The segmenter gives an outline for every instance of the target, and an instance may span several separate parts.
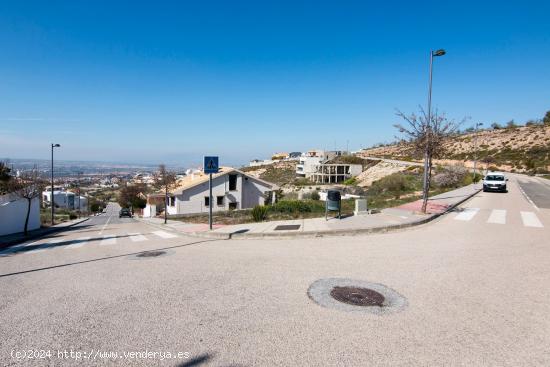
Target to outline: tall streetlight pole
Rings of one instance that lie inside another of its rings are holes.
[[[428,188],[429,162],[430,154],[429,152],[430,148],[431,122],[431,110],[432,88],[433,62],[433,58],[436,57],[445,55],[446,51],[442,49],[435,51],[430,51],[430,59],[429,82],[428,107],[426,127],[425,136],[425,157],[424,166],[423,189],[423,199],[422,212],[426,213],[426,209],[428,197]]]
[[[53,144],[52,142],[51,147],[51,198],[50,202],[51,206],[51,224],[53,227],[54,223],[54,210],[55,206],[54,201],[54,158],[53,154],[54,152],[54,148],[59,147],[60,147],[60,144]]]
[[[479,122],[475,124],[474,141],[474,156],[473,175],[473,182],[476,183],[476,175],[477,155],[477,140],[478,128],[484,124],[480,122]]]

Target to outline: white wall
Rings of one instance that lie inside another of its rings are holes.
[[[28,203],[26,199],[21,199],[11,195],[0,196],[0,235],[4,235],[22,232],[24,231],[24,227]],[[32,200],[29,218],[28,231],[40,228],[40,203],[38,197]]]
[[[233,173],[238,176],[237,181],[236,190],[229,191],[229,174],[217,177],[213,179],[213,201],[212,212],[229,210],[229,203],[237,203],[236,209],[242,209],[251,208],[256,205],[264,203],[263,194],[267,191],[272,191],[270,187],[258,181],[238,173]],[[175,207],[169,207],[168,214],[182,214],[205,213],[209,212],[209,207],[205,205],[205,197],[209,197],[209,183],[205,182],[201,184],[184,191],[181,195],[176,195],[176,203]],[[223,205],[217,205],[217,196],[224,196]]]

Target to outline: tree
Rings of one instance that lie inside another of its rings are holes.
[[[444,114],[439,115],[437,110],[432,115],[429,122],[426,112],[420,106],[420,115],[413,114],[407,116],[399,110],[395,114],[405,120],[406,125],[400,124],[393,125],[398,129],[399,133],[403,134],[412,142],[414,150],[418,153],[424,154],[425,164],[427,168],[427,179],[423,188],[423,195],[422,212],[426,213],[427,204],[434,158],[439,158],[445,151],[445,140],[456,132],[458,128],[465,120],[464,118],[459,124],[453,120],[449,120]]]
[[[499,123],[495,122],[491,124],[491,128],[494,130],[498,130],[502,128],[502,127]]]
[[[550,111],[547,111],[545,115],[542,120],[545,125],[550,125]]]
[[[145,184],[138,183],[130,185],[126,183],[121,189],[118,195],[117,200],[121,207],[126,207],[130,206],[133,208],[145,208],[146,202],[144,195],[147,191],[147,188]]]
[[[40,197],[42,191],[45,185],[43,180],[39,177],[36,167],[32,171],[23,173],[19,178],[12,178],[9,182],[9,191],[18,197],[27,200],[27,210],[24,227],[24,234],[27,235],[28,231],[28,225],[31,207],[33,200]]]
[[[8,166],[8,162],[0,161],[0,193],[8,191],[8,184],[11,178],[11,170]]]
[[[165,195],[165,199],[164,201],[165,205],[164,212],[164,223],[167,224],[167,218],[168,196],[168,192],[176,183],[176,177],[175,173],[167,170],[165,164],[160,164],[159,167],[158,172],[155,173],[154,180],[154,187],[159,190],[164,190]]]

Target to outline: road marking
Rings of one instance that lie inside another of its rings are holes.
[[[73,249],[82,247],[91,237],[81,237],[76,239],[75,238],[74,243],[73,243],[65,247],[67,248],[64,249]]]
[[[540,210],[537,206],[532,200],[526,193],[522,188],[519,181],[516,182],[518,183],[516,183],[520,191],[529,203],[538,211],[540,211]]]
[[[166,239],[171,238],[175,238],[179,236],[163,231],[154,231],[152,233],[162,238]]]
[[[479,211],[481,209],[477,208],[464,208],[464,210],[457,215],[454,219],[456,220],[467,221],[471,220]]]
[[[133,242],[139,242],[146,241],[147,239],[147,238],[139,233],[130,233],[128,234],[130,238]]]
[[[542,228],[543,226],[542,224],[534,212],[526,212],[522,211],[520,212],[524,226],[529,227],[533,227]]]
[[[107,221],[102,228],[99,234],[102,235],[105,229],[109,223],[112,217],[112,215],[110,215]]]
[[[103,240],[101,241],[100,245],[104,246],[105,245],[112,245],[116,244],[117,240],[115,236],[113,235],[106,235],[108,236],[103,236]]]
[[[44,242],[41,244],[35,249],[24,252],[27,253],[37,253],[42,252],[48,249],[51,245],[62,242],[63,240],[64,239],[57,238],[46,242]],[[42,241],[36,241],[32,243],[25,246],[23,247],[33,246],[38,244]]]
[[[506,222],[506,210],[493,209],[487,221],[487,223],[501,224],[505,224]]]

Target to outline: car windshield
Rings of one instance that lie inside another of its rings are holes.
[[[488,175],[487,177],[486,175],[486,180],[491,181],[504,181],[504,176],[496,175]]]

